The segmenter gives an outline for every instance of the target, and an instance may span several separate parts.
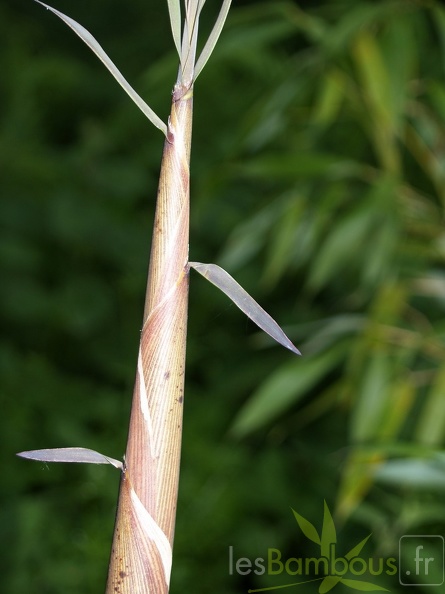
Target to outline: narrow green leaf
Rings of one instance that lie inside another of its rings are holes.
[[[355,57],[360,77],[363,82],[363,87],[371,106],[376,111],[371,114],[378,118],[382,118],[381,124],[392,125],[390,110],[390,91],[389,78],[386,64],[378,43],[373,35],[367,31],[363,31],[357,38],[353,50],[353,56]]]
[[[417,421],[416,434],[417,440],[424,444],[439,447],[442,442],[445,431],[445,401],[444,397],[445,391],[445,364],[439,369],[429,393],[424,399],[424,404]]]
[[[397,128],[395,118],[395,114],[391,112],[391,77],[387,69],[387,65],[379,45],[374,35],[367,31],[363,31],[357,38],[352,49],[352,53],[355,59],[362,84],[369,120],[371,124],[370,130],[374,141],[376,151],[385,169],[390,172],[397,174],[400,166],[399,162],[400,156],[395,132]]]
[[[268,252],[263,278],[265,286],[271,287],[277,283],[289,264],[290,254],[295,250],[295,246],[297,239],[297,230],[305,216],[305,209],[306,203],[302,200],[293,200],[286,209],[283,209],[282,219],[278,222],[279,228],[279,232],[273,235]]]
[[[322,127],[330,126],[338,117],[338,113],[341,107],[345,94],[346,81],[342,72],[338,68],[334,68],[322,78],[320,86],[321,86],[314,108],[312,116],[312,120],[315,125]]]
[[[232,0],[223,0],[222,6],[213,29],[210,34],[204,47],[195,65],[194,74],[194,81],[195,81],[204,67],[211,55],[219,38],[228,14]]]
[[[390,368],[386,352],[378,352],[374,356],[370,355],[367,365],[361,384],[360,389],[356,397],[351,416],[352,421],[351,434],[353,440],[357,442],[364,442],[376,438],[382,428],[387,416],[387,412],[392,404],[389,398],[389,389],[391,386]]]
[[[356,254],[362,252],[351,250],[351,246],[361,247],[368,244],[375,218],[376,208],[369,199],[354,207],[352,211],[344,215],[328,233],[317,255],[313,260],[309,276],[309,285],[314,290],[319,290],[345,272],[345,262],[348,262],[348,270],[354,269]]]
[[[358,556],[364,546],[369,539],[371,535],[370,533],[369,535],[362,540],[345,555],[345,558],[349,560],[353,558],[354,557]]]
[[[222,268],[214,264],[204,264],[190,261],[189,265],[222,291],[253,321],[276,341],[296,354],[301,354],[286,335],[281,328],[269,314]]]
[[[292,361],[282,366],[267,379],[244,405],[235,420],[232,429],[234,435],[241,437],[250,433],[269,423],[305,396],[312,387],[322,380],[324,376],[344,358],[346,344],[339,343],[335,348],[315,357],[302,360]]]
[[[17,453],[17,456],[30,460],[61,463],[61,462],[76,463],[106,464],[110,464],[119,469],[123,469],[123,463],[114,459],[103,455],[96,451],[90,449],[78,447],[70,447],[68,448],[61,448],[34,450]]]
[[[173,38],[178,54],[180,57],[181,49],[181,17],[180,0],[167,0],[168,4],[168,8]]]
[[[167,126],[144,101],[123,76],[94,37],[81,25],[66,15],[42,2],[39,0],[34,0],[52,12],[68,25],[88,46],[102,62],[116,80],[153,125],[162,131],[166,136],[167,132]]]
[[[315,527],[307,520],[299,514],[292,508],[291,508],[295,518],[301,530],[306,537],[313,542],[320,545],[321,543],[320,537]]]
[[[342,578],[341,583],[350,588],[361,591],[389,591],[387,589],[369,582],[362,581],[358,580],[354,580]]]
[[[325,594],[334,588],[338,583],[342,581],[342,577],[338,576],[327,575],[324,579],[320,586],[319,590],[319,594]]]
[[[274,224],[278,221],[284,210],[281,200],[276,200],[261,209],[256,211],[254,215],[236,227],[232,232],[222,253],[219,258],[222,266],[232,269],[239,268],[250,260],[261,248],[265,242],[266,235]]]
[[[353,589],[361,591],[389,591],[387,589],[369,582],[348,579],[340,576],[327,576],[323,581],[320,586],[319,590],[319,594],[326,594],[340,582],[346,586]]]
[[[330,545],[337,542],[336,529],[334,524],[333,519],[326,501],[324,503],[324,510],[322,531],[321,540],[321,556],[328,558],[330,558]]]

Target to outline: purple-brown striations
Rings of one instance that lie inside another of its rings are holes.
[[[125,463],[126,469],[121,485],[107,589],[107,594],[117,591],[121,594],[166,594],[168,590],[178,485],[181,441],[188,297],[189,189],[189,168],[192,116],[192,90],[175,86],[167,137],[164,146],[157,201],[145,306]],[[144,590],[136,590],[136,572],[144,574]]]

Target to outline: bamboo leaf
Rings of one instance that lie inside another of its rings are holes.
[[[194,81],[195,81],[204,67],[211,55],[219,38],[228,14],[232,0],[224,0],[219,14],[213,29],[210,34],[204,47],[195,65],[194,74]]]
[[[277,323],[225,270],[214,264],[206,264],[194,262],[189,262],[190,266],[193,268],[223,292],[253,321],[276,341],[296,354],[301,355],[300,351],[296,348]]]
[[[362,549],[371,536],[373,534],[370,534],[362,540],[345,555],[345,558],[349,560],[359,555]]]
[[[178,54],[180,57],[181,49],[181,19],[180,0],[167,0],[168,4],[168,8],[173,38]]]
[[[389,592],[386,588],[376,585],[372,583],[358,580],[354,580],[343,578],[342,577],[341,581],[344,585],[350,588],[361,591],[368,591],[366,592],[375,591],[384,591]]]
[[[293,508],[291,508],[295,518],[300,528],[305,536],[313,542],[317,544],[321,544],[321,540],[315,527],[307,520],[302,516],[296,512]]]
[[[424,398],[424,403],[417,422],[416,435],[419,442],[423,444],[439,447],[442,442],[445,431],[445,404],[444,400],[445,388],[445,364],[439,369],[430,391],[428,395]]]
[[[330,550],[331,544],[337,542],[336,531],[332,516],[325,500],[324,505],[324,510],[323,523],[321,537],[321,555],[328,558],[330,557]]]
[[[234,435],[239,438],[249,434],[275,419],[306,396],[313,386],[321,382],[324,376],[338,365],[344,358],[348,343],[340,343],[324,353],[309,358],[304,361],[294,359],[279,368],[264,382],[239,411],[231,430]]]
[[[391,386],[390,366],[389,366],[387,354],[383,352],[379,352],[369,358],[367,365],[366,371],[364,372],[360,390],[354,403],[351,418],[353,421],[351,433],[354,441],[363,442],[374,439],[379,435],[393,402],[389,400],[389,389]]]
[[[337,584],[343,580],[344,579],[340,576],[328,575],[323,580],[320,586],[319,590],[319,594],[325,594],[334,588]]]
[[[78,447],[70,447],[68,448],[61,448],[34,450],[17,453],[17,456],[31,460],[47,462],[57,462],[104,464],[110,464],[119,469],[123,468],[122,462],[106,456],[96,451],[90,449]]]
[[[92,50],[134,102],[155,127],[159,128],[166,136],[167,132],[167,126],[145,102],[124,77],[94,37],[81,25],[66,15],[44,3],[39,0],[34,0],[52,12],[68,25],[86,44]]]

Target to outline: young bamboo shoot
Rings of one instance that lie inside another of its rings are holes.
[[[178,485],[183,408],[188,287],[189,189],[189,168],[193,96],[192,89],[178,85],[174,89],[172,106],[162,160],[145,307],[126,455],[126,467],[122,477],[119,503],[106,593],[168,593]]]

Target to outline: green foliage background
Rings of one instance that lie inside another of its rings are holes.
[[[228,548],[233,545],[235,557],[264,557],[269,546],[295,557],[318,554],[296,524],[291,507],[321,530],[324,498],[334,514],[340,555],[373,532],[361,556],[397,557],[399,537],[405,534],[445,534],[445,459],[443,453],[445,418],[445,230],[445,11],[440,2],[411,0],[294,2],[290,0],[236,1],[217,50],[196,85],[192,181],[191,260],[220,263],[282,324],[304,355],[300,360],[271,343],[218,291],[192,272],[183,457],[171,592],[233,594],[298,581],[287,576],[228,575]],[[162,138],[136,109],[97,60],[64,25],[32,2],[18,0],[0,5],[1,52],[0,209],[1,320],[0,355],[2,471],[0,519],[3,592],[87,594],[104,590],[119,478],[113,468],[33,464],[14,458],[18,450],[79,445],[119,458],[124,451],[135,368]],[[52,4],[85,25],[153,108],[166,119],[176,67],[165,1],[56,1]],[[395,576],[381,576],[373,581],[396,592],[404,592]],[[207,0],[203,29],[209,28],[220,3]],[[332,592],[351,591],[339,583]],[[442,590],[419,586],[419,593]],[[304,592],[318,591],[313,583]]]

